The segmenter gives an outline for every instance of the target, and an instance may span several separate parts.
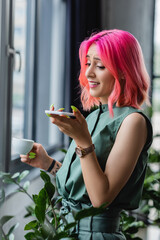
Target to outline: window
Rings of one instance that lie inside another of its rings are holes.
[[[63,136],[57,128],[50,123],[49,118],[45,115],[45,111],[53,102],[56,108],[65,107],[63,90],[65,82],[64,77],[65,67],[65,30],[66,2],[62,0],[54,0],[50,1],[42,0],[35,1],[29,0],[12,0],[10,1],[4,1],[0,3],[0,17],[2,21],[0,28],[0,52],[1,56],[0,69],[1,78],[0,101],[0,106],[2,110],[0,117],[0,124],[4,127],[0,139],[0,162],[2,170],[13,172],[28,167],[19,161],[19,157],[11,148],[11,143],[12,137],[27,138],[43,144],[44,147],[51,153],[60,148],[63,144]],[[8,48],[8,55],[5,53]]]
[[[24,115],[25,93],[25,72],[26,46],[26,33],[27,15],[26,17],[27,11],[27,0],[16,0],[15,3],[14,25],[14,45],[15,49],[19,51],[21,55],[21,60],[16,57],[15,58],[15,62],[14,67],[15,69],[13,73],[13,97],[12,104],[13,102],[12,113],[12,136],[20,138],[24,138]],[[14,154],[13,150],[11,154]]]
[[[155,3],[155,19],[154,38],[154,48],[153,67],[153,81],[152,98],[153,114],[152,119],[154,135],[159,134],[160,134],[160,92],[160,27],[159,29],[160,21],[160,0],[156,0]],[[156,148],[154,149],[160,150],[160,138],[155,138],[154,141],[153,146]]]

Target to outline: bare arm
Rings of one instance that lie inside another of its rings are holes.
[[[121,126],[117,135],[116,140],[107,160],[107,161],[104,173],[100,167],[96,157],[95,152],[89,154],[79,160],[81,161],[82,171],[86,187],[91,201],[94,207],[98,207],[102,204],[106,202],[110,204],[114,200],[117,195],[127,182],[133,171],[137,162],[139,156],[141,152],[146,141],[147,135],[147,131],[146,122],[143,116],[137,113],[134,113],[126,117]],[[78,142],[79,146],[84,143]],[[82,146],[87,148],[87,143],[86,146]]]

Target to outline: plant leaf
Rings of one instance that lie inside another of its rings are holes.
[[[49,175],[45,172],[41,170],[40,176],[43,180],[45,183],[50,182],[51,181]]]
[[[0,220],[0,225],[2,226],[7,222],[15,216],[11,216],[7,215],[9,216],[3,216]]]
[[[36,236],[34,232],[30,232],[28,233],[24,236],[26,240],[37,240]]]
[[[23,188],[27,191],[30,185],[30,182],[28,181],[26,181],[23,186]]]
[[[156,180],[160,180],[160,173],[156,173],[156,174],[151,175],[145,179],[144,184],[144,185],[149,184],[156,181]]]
[[[32,221],[25,225],[24,231],[25,230],[29,230],[34,229],[38,227],[38,223],[37,220],[34,220]]]
[[[60,149],[60,151],[66,154],[67,152],[67,150],[65,149]]]
[[[15,238],[14,239],[14,234],[12,232],[9,236],[9,240],[14,240]]]
[[[56,232],[55,228],[52,224],[48,225],[50,224],[46,225],[48,224],[42,224],[41,227],[41,232],[42,236],[46,239],[52,239]]]
[[[32,195],[32,197],[35,203],[37,202],[38,195],[37,194],[33,194],[35,195]]]
[[[50,182],[45,183],[45,186],[44,186],[49,198],[52,199],[52,197],[53,197],[55,192],[55,188],[53,184]]]
[[[19,225],[19,223],[17,223],[11,227],[7,235],[9,236]]]
[[[18,183],[19,182],[26,177],[29,173],[29,172],[30,171],[27,170],[23,171],[20,175],[18,179]]]
[[[4,176],[3,181],[3,183],[12,184],[10,183],[15,183],[13,179],[12,180],[11,176],[7,175],[9,176]]]
[[[25,218],[31,216],[33,216],[35,211],[34,207],[32,206],[27,206],[26,209],[28,213],[23,217]]]
[[[63,198],[61,196],[57,196],[59,197],[55,197],[57,198],[53,200],[55,201],[54,204],[55,205],[62,201]]]
[[[11,177],[10,173],[8,173],[0,171],[0,178],[2,178],[6,176],[10,176]]]
[[[0,206],[3,202],[4,204],[5,198],[5,192],[3,188],[1,189],[0,190]]]
[[[39,193],[36,203],[35,212],[35,214],[37,218],[40,222],[41,223],[43,223],[45,218],[46,202],[47,200],[46,195],[46,191],[43,187]]]
[[[57,240],[62,239],[66,237],[66,238],[69,237],[68,233],[64,231],[61,232],[57,234],[53,237],[53,240]]]
[[[67,224],[64,229],[67,230],[68,230],[76,226],[77,223],[76,222],[72,222],[68,224]]]
[[[103,212],[104,210],[104,209],[100,207],[101,208],[97,208],[91,207],[92,208],[84,209],[78,212],[75,216],[75,220],[79,220],[86,217],[93,216],[97,215]]]
[[[18,172],[16,173],[10,178],[14,179],[18,177],[19,177],[20,173]]]
[[[40,223],[43,223],[45,218],[45,208],[42,206],[36,206],[35,209],[35,214],[37,218]]]

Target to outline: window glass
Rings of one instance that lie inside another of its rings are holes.
[[[49,92],[50,97],[49,100],[51,104],[54,104],[56,110],[59,108],[64,108],[64,94],[65,81],[64,77],[65,67],[65,33],[66,9],[66,5],[65,1],[54,1],[53,4],[52,26],[52,33],[51,40],[52,44],[51,53],[51,69],[50,94]],[[56,126],[53,126],[53,124],[49,123],[49,128],[48,143],[49,145],[56,144],[58,138],[61,142],[62,140],[62,135]],[[64,110],[68,111],[71,109],[66,109]]]
[[[160,91],[160,26],[160,0],[156,0],[155,3],[155,17],[154,36],[154,45],[153,68],[153,80],[152,99],[153,114],[152,119],[153,129],[154,135],[160,134]],[[154,138],[153,145],[154,148],[158,150],[160,150],[160,137],[156,137],[158,138]]]
[[[159,75],[160,77],[160,26],[159,28],[160,24],[160,0],[156,0],[155,9],[155,21],[154,34],[155,32],[154,37],[154,63],[153,67],[154,71],[154,75]]]
[[[13,75],[13,100],[12,123],[12,137],[25,138],[31,139],[42,144],[45,148],[51,152],[54,151],[53,146],[58,147],[63,144],[63,136],[59,129],[50,122],[48,117],[45,114],[45,110],[49,109],[50,105],[54,104],[56,109],[64,106],[64,96],[63,92],[65,81],[64,82],[65,62],[65,32],[66,2],[61,0],[45,1],[47,0],[38,1],[37,4],[32,4],[36,2],[29,0],[15,0],[14,33],[14,48],[20,52],[22,61],[21,71],[19,73],[18,69],[20,61],[18,55],[16,55],[15,62],[15,69]],[[19,157],[14,153],[12,148],[12,159],[15,160]]]
[[[153,99],[152,99],[154,111],[157,112],[159,112],[160,114],[160,78],[156,78],[158,79],[154,79],[154,83],[153,94]],[[160,124],[159,125],[160,127]]]
[[[24,107],[25,101],[24,103],[25,97],[25,65],[26,43],[26,17],[27,1],[25,0],[15,0],[15,4],[14,33],[14,46],[15,50],[19,51],[21,55],[21,62],[20,60],[20,56],[16,53],[15,60],[13,76],[13,98],[12,117],[12,136],[14,137],[23,138],[24,136]],[[21,68],[19,72],[20,65],[21,63]],[[13,150],[11,154],[14,154]]]

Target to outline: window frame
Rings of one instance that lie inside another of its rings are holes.
[[[154,7],[155,5],[154,10],[154,14],[153,25],[154,23],[153,31],[153,35],[152,50],[152,77],[151,90],[152,88],[151,97],[152,107],[154,108],[153,102],[153,98],[154,84],[156,79],[160,79],[160,74],[157,74],[155,71],[154,64],[155,50],[156,50],[155,47],[155,26],[156,20],[155,22],[156,14],[156,3],[157,5],[156,1],[158,0],[154,0]]]
[[[156,1],[158,0],[154,0],[154,7],[155,5],[154,11],[154,15],[153,24],[154,22],[153,34],[154,38],[153,36],[153,52],[152,67],[152,90],[154,87],[154,81],[155,79],[159,79],[160,78],[160,74],[155,73],[154,65],[154,61],[155,49],[155,24],[156,20],[155,22],[156,12],[156,8],[155,10],[156,6]]]
[[[0,137],[0,170],[13,173],[25,169],[31,169],[31,167],[22,163],[18,155],[11,156],[12,116],[12,94],[13,72],[13,56],[7,56],[6,51],[6,46],[14,47],[13,38],[14,22],[13,24],[14,14],[14,6],[15,0],[0,1],[0,17],[3,23],[0,27],[0,54],[1,58],[0,65],[1,82],[0,95],[0,106],[1,110],[0,117],[0,123],[3,128]],[[41,9],[46,2],[43,0],[27,0],[27,17],[29,18],[29,22],[27,25],[27,31],[26,58],[30,58],[31,61],[26,62],[26,77],[27,81],[25,87],[26,91],[25,98],[25,117],[26,119],[24,131],[24,137],[37,141],[37,116],[39,113],[38,109],[39,105],[38,101],[41,96],[41,92],[44,86],[38,86],[38,83],[40,75],[40,70],[44,63],[50,65],[50,59],[39,62],[41,47],[40,42],[42,38],[42,31],[40,31],[40,27],[45,29],[45,26],[38,25],[43,22]],[[47,152],[51,155],[53,154],[58,156],[58,160],[62,159],[62,155],[59,151],[59,149],[64,147],[64,137],[62,133],[60,133],[59,142],[46,148]],[[41,133],[41,137],[48,134],[50,129],[48,125]],[[49,6],[50,18],[44,22],[48,28],[48,23],[52,24],[50,20],[52,16],[52,10]],[[43,127],[43,120],[39,119],[39,130],[41,125]],[[65,82],[64,75],[62,83],[64,87]],[[49,96],[46,102],[48,109],[49,98]],[[62,105],[64,102],[64,97],[61,101]],[[61,3],[66,3],[65,1],[61,0]],[[31,96],[28,98],[27,92]],[[44,117],[48,120],[44,112]],[[50,84],[51,79],[47,82]],[[45,53],[45,49],[43,49],[43,53]],[[49,39],[49,40],[51,44],[51,39]],[[28,68],[31,71],[27,71]]]
[[[0,161],[1,167],[0,167],[2,171],[8,171],[9,169],[9,162],[11,158],[11,151],[10,153],[11,145],[11,128],[12,110],[10,106],[12,105],[12,80],[13,58],[12,54],[8,55],[7,51],[7,47],[13,47],[13,36],[12,27],[13,21],[12,23],[13,11],[12,12],[14,1],[1,1],[0,10],[1,25],[0,28],[0,71],[1,80],[0,95],[0,126],[4,126],[1,128],[0,141]]]
[[[25,121],[24,124],[24,138],[32,139],[33,137],[33,113],[34,109],[33,105],[34,99],[34,86],[35,68],[34,70],[35,62],[35,39],[36,33],[35,35],[36,23],[36,5],[37,1],[27,0],[27,10],[26,8],[27,14],[27,21],[26,38],[27,36],[26,43],[26,58],[30,59],[32,61],[26,61],[25,68],[26,68],[25,75],[25,79],[29,80],[25,82],[25,98],[24,117]],[[11,155],[10,160],[11,161],[7,164],[9,165],[8,171],[12,173],[23,170],[24,168],[26,169],[30,169],[32,168],[28,165],[24,165],[20,160],[20,159],[19,155]],[[30,97],[27,96],[26,92],[30,92]],[[12,25],[13,30],[14,30],[14,26]],[[28,110],[30,106],[30,111],[28,111]],[[29,69],[29,71],[26,70]],[[14,7],[13,10],[14,12]],[[11,121],[12,123],[12,118]]]

